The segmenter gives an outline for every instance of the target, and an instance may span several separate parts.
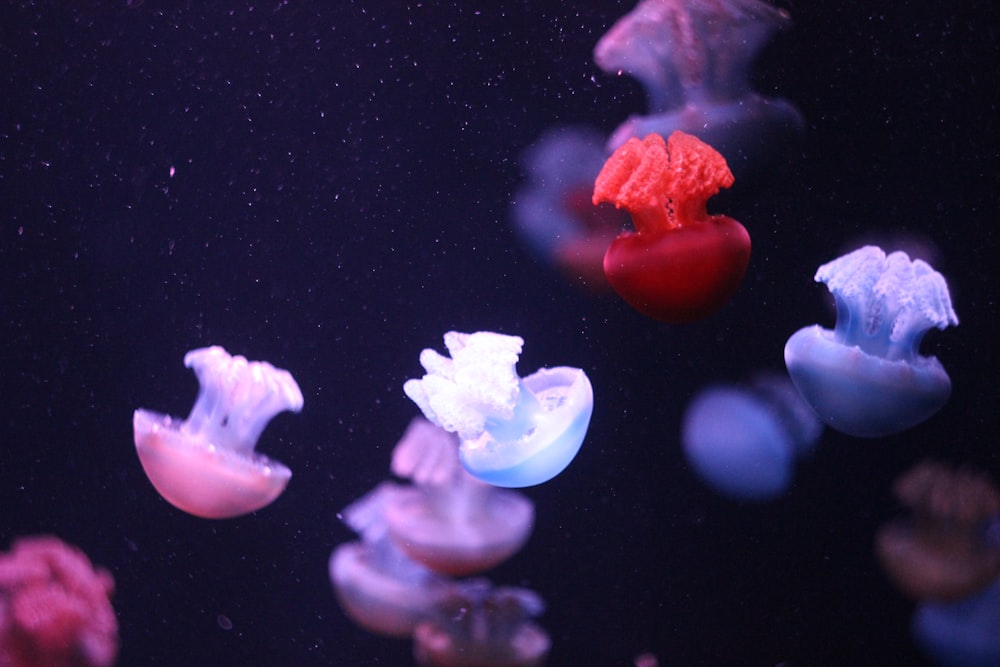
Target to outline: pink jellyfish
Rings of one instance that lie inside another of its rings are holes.
[[[361,541],[342,544],[335,549],[329,561],[329,575],[339,602],[346,615],[363,628],[378,634],[402,638],[411,636],[416,624],[428,616],[433,602],[448,581],[408,557],[389,539],[384,518],[386,505],[396,493],[398,486],[387,481],[348,506],[342,513],[343,520],[363,537]]]
[[[412,480],[413,486],[398,488],[386,504],[386,521],[390,536],[407,555],[436,572],[457,577],[484,571],[502,562],[521,549],[531,532],[534,515],[533,504],[521,494],[491,486],[472,477],[460,464],[457,437],[421,418],[414,418],[393,453],[392,470],[398,476]]]
[[[17,539],[10,552],[0,554],[0,664],[4,667],[105,667],[114,664],[117,652],[117,621],[109,599],[114,589],[113,579],[106,570],[94,568],[84,553],[53,536],[37,536]]]
[[[271,419],[284,410],[301,411],[304,397],[291,374],[266,362],[249,362],[242,356],[230,356],[222,347],[214,346],[190,351],[185,355],[184,364],[195,371],[200,384],[198,398],[187,419],[183,421],[161,414],[141,409],[134,413],[134,439],[140,461],[150,481],[163,498],[179,509],[201,518],[229,518],[253,512],[271,503],[283,492],[292,474],[287,467],[254,451],[258,438]]]

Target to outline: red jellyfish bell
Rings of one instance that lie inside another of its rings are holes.
[[[642,140],[632,138],[616,150],[606,162],[595,182],[593,204],[609,202],[630,212],[636,232],[623,232],[611,244],[604,257],[604,271],[611,286],[632,307],[651,318],[672,323],[695,322],[713,313],[729,300],[741,282],[748,265],[751,245],[747,231],[739,222],[722,215],[707,215],[706,201],[735,180],[721,154],[694,136],[675,130],[666,143],[658,134],[649,134]]]

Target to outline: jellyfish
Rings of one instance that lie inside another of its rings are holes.
[[[273,502],[284,490],[291,476],[290,470],[282,464],[254,451],[258,438],[270,420],[281,411],[301,411],[304,398],[291,374],[266,362],[249,362],[242,356],[230,356],[221,346],[194,349],[185,355],[184,364],[195,371],[200,384],[199,396],[185,421],[143,409],[135,410],[133,421],[135,444],[140,461],[150,481],[163,498],[179,509],[202,518],[230,518],[255,511]]]
[[[498,488],[475,479],[459,464],[458,443],[455,436],[422,418],[415,418],[392,453],[392,472],[400,477],[411,479],[415,486],[397,488],[385,505],[385,520],[389,534],[398,547],[411,558],[436,572],[454,576],[464,576],[484,571],[507,559],[521,549],[531,532],[534,516],[533,504],[520,494]]]
[[[543,664],[550,650],[551,642],[546,632],[530,620],[543,612],[545,603],[532,590],[510,587],[492,587],[487,580],[477,579],[452,584],[437,601],[429,618],[419,623],[414,632],[414,652],[417,664],[426,667],[529,667]]]
[[[108,667],[114,664],[118,649],[117,622],[110,600],[115,582],[106,570],[94,567],[84,553],[53,536],[34,536],[17,539],[8,553],[0,553],[0,665],[7,667]]]
[[[432,423],[458,435],[461,441],[459,452],[462,465],[474,477],[495,486],[524,487],[542,483],[561,473],[577,454],[586,434],[593,408],[593,389],[583,370],[567,367],[543,368],[521,379],[514,370],[524,342],[522,338],[490,332],[462,333],[452,331],[445,334],[444,341],[451,357],[446,357],[429,348],[422,351],[419,361],[427,372],[422,379],[410,379],[404,385],[404,391]]]
[[[787,377],[762,373],[748,386],[727,384],[711,386],[701,391],[687,407],[683,421],[682,440],[685,457],[705,483],[721,495],[740,500],[769,500],[785,493],[792,481],[795,462],[812,451],[822,432],[822,425],[798,394]]]
[[[593,203],[610,202],[629,211],[637,232],[623,232],[611,243],[604,257],[604,271],[611,286],[629,305],[650,318],[671,323],[696,322],[717,311],[732,297],[742,280],[749,262],[751,246],[748,232],[739,222],[722,215],[707,215],[706,201],[734,181],[723,157],[710,146],[690,135],[675,131],[665,143],[660,135],[652,134],[641,140],[632,137],[610,157],[595,181]]]
[[[726,155],[739,180],[761,177],[784,163],[798,144],[806,125],[797,109],[785,99],[763,97],[752,90],[749,79],[750,65],[775,31],[791,24],[787,13],[758,0],[642,0],[631,12],[618,21],[598,43],[594,51],[594,61],[604,71],[611,74],[628,73],[640,81],[647,94],[650,114],[630,117],[614,132],[608,143],[612,151],[631,139],[657,133],[666,136],[677,130],[698,136]]]
[[[540,258],[556,265],[570,278],[595,291],[605,291],[608,287],[603,271],[602,260],[608,245],[627,223],[626,215],[609,206],[596,207],[591,204],[590,193],[593,182],[607,156],[603,135],[592,129],[580,127],[561,127],[549,131],[523,153],[522,159],[528,180],[512,197],[511,218],[517,232]]]
[[[989,587],[973,596],[956,602],[926,602],[918,605],[911,624],[911,631],[918,645],[939,664],[948,667],[997,667],[1000,663],[1000,580],[996,580]]]
[[[419,621],[427,617],[438,594],[448,581],[405,555],[390,538],[385,519],[385,508],[399,489],[396,484],[384,482],[342,511],[342,520],[363,537],[361,541],[342,544],[334,550],[329,560],[329,575],[338,600],[346,615],[363,628],[375,633],[392,637],[409,637]]]
[[[819,267],[814,280],[825,283],[836,299],[837,321],[833,331],[815,325],[803,328],[790,337],[784,351],[787,368],[795,386],[824,422],[840,432],[859,437],[878,437],[903,431],[931,417],[948,401],[952,382],[938,359],[919,355],[920,342],[931,327],[941,329],[958,324],[945,279],[923,260],[912,261],[905,253],[897,251],[887,256],[878,246],[865,246]]]
[[[1000,576],[1000,544],[989,538],[988,530],[1000,514],[1000,491],[986,474],[965,467],[954,469],[940,463],[925,461],[895,480],[893,491],[900,502],[911,511],[911,515],[888,523],[878,531],[875,542],[876,552],[885,571],[897,588],[912,599],[926,601],[957,601],[984,590]]]

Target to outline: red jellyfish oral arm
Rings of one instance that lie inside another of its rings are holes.
[[[629,305],[650,318],[671,323],[695,322],[711,315],[729,300],[741,282],[749,262],[750,240],[745,228],[735,220],[721,215],[708,215],[706,208],[707,200],[735,181],[723,157],[711,147],[693,136],[677,131],[665,142],[659,135],[651,134],[641,140],[632,138],[612,154],[595,181],[593,204],[608,202],[631,213],[636,232],[624,232],[613,241],[605,254],[604,270],[610,284]]]

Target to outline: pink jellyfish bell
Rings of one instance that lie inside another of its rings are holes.
[[[395,475],[412,480],[413,486],[399,487],[385,508],[385,518],[390,537],[408,556],[436,572],[454,576],[464,576],[484,571],[504,561],[521,549],[533,528],[534,511],[532,502],[519,493],[495,487],[475,479],[460,465],[457,437],[422,418],[415,418],[393,451],[392,468]]]
[[[230,356],[222,347],[213,346],[190,351],[185,355],[184,364],[195,371],[200,384],[198,397],[187,419],[183,421],[161,414],[141,409],[134,413],[134,438],[140,461],[150,481],[163,498],[179,509],[202,518],[229,518],[253,512],[271,503],[283,492],[292,474],[287,467],[254,451],[258,438],[270,420],[281,411],[301,411],[304,397],[291,374],[266,362],[249,362],[242,356]]]

